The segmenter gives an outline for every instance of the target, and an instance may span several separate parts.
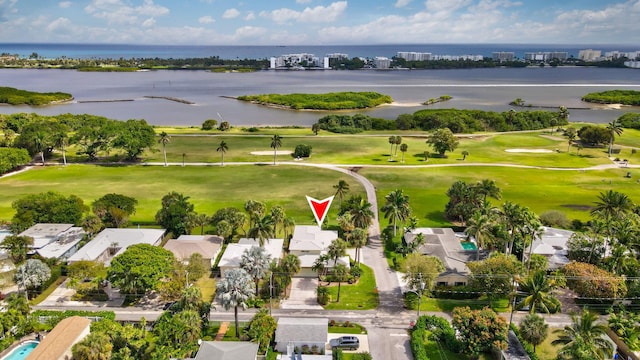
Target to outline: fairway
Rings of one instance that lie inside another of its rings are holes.
[[[599,171],[561,170],[544,170],[481,166],[476,167],[438,167],[418,169],[407,169],[397,170],[364,168],[358,172],[374,183],[377,189],[378,202],[384,205],[384,196],[395,189],[403,189],[409,196],[414,215],[420,220],[420,226],[451,226],[442,216],[448,199],[446,192],[453,182],[460,180],[473,183],[485,179],[493,179],[502,192],[502,200],[491,199],[492,204],[499,206],[506,200],[528,207],[539,215],[548,210],[559,210],[566,214],[569,219],[579,219],[585,221],[589,219],[589,211],[596,201],[599,193],[610,189],[627,194],[635,204],[640,202],[640,169],[615,169]],[[631,178],[626,178],[627,171],[631,173]]]
[[[298,224],[313,224],[315,221],[304,195],[322,199],[334,194],[333,186],[340,180],[348,181],[351,193],[364,193],[363,188],[353,178],[335,171],[305,167],[244,165],[240,166],[169,166],[112,166],[70,165],[64,166],[39,167],[11,176],[0,178],[0,219],[10,220],[14,213],[10,203],[24,195],[47,191],[56,191],[66,194],[75,194],[84,200],[85,204],[90,205],[92,201],[108,193],[119,193],[138,199],[137,212],[131,218],[132,225],[153,223],[155,214],[160,209],[162,196],[174,190],[190,197],[196,212],[211,215],[219,208],[234,206],[243,209],[243,204],[250,199],[265,202],[267,206],[280,205],[284,207],[287,215],[294,218]],[[338,208],[336,201],[327,218],[335,224]]]

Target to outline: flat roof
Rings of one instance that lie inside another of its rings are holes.
[[[187,236],[183,235],[176,239],[170,239],[164,246],[164,248],[172,252],[178,260],[184,261],[189,259],[192,254],[197,253],[201,254],[206,259],[211,259],[216,257],[222,245],[223,241],[221,237],[213,235],[196,236],[192,235]]]
[[[241,257],[244,252],[254,246],[259,246],[259,242],[256,240],[243,238],[237,243],[228,244],[226,249],[218,263],[218,267],[239,267],[240,265]],[[264,243],[264,247],[266,251],[271,257],[272,260],[282,258],[284,239],[267,239]]]
[[[112,256],[114,257],[122,253],[130,246],[136,244],[146,244],[155,245],[160,242],[166,230],[164,229],[149,229],[131,228],[127,229],[115,228],[108,228],[99,233],[95,238],[86,244],[67,260],[71,262],[86,260],[95,261],[111,246],[117,244],[118,251]]]
[[[289,250],[292,251],[298,250],[299,251],[321,251],[327,249],[333,240],[338,239],[338,231],[324,230],[317,226],[301,225],[303,226],[295,226],[294,232],[289,245]]]

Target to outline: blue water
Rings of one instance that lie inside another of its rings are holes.
[[[28,342],[22,344],[18,347],[13,350],[10,354],[1,360],[21,360],[26,359],[29,354],[33,351],[38,344],[38,342]]]
[[[551,51],[564,51],[577,58],[579,50],[591,48],[606,51],[635,51],[640,49],[636,46],[605,44],[607,45],[590,44],[568,45],[546,44],[415,44],[308,46],[217,46],[195,45],[141,45],[119,44],[72,44],[0,43],[0,53],[16,54],[22,57],[27,57],[35,52],[42,58],[109,58],[113,59],[150,58],[201,58],[215,56],[225,59],[264,59],[285,54],[298,53],[311,53],[319,56],[323,56],[329,53],[345,53],[351,58],[356,57],[395,56],[398,51],[426,52],[442,55],[463,55],[468,54],[490,56],[493,51],[507,51],[514,52],[517,57],[523,58],[525,52]]]
[[[461,246],[465,251],[469,251],[473,250],[473,251],[477,250],[475,243],[471,242],[461,242]]]

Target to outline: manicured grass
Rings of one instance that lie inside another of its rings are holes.
[[[637,181],[640,177],[640,169],[615,169],[596,171],[581,171],[573,170],[561,171],[479,166],[477,167],[459,167],[391,170],[387,169],[363,168],[358,172],[373,182],[377,189],[378,204],[384,204],[384,196],[395,189],[402,189],[409,197],[414,216],[418,217],[420,226],[450,226],[449,222],[444,219],[443,212],[448,199],[446,192],[453,183],[458,180],[474,183],[483,179],[493,179],[502,192],[502,200],[490,200],[494,205],[499,206],[506,200],[528,207],[538,214],[548,210],[559,210],[566,214],[569,219],[589,220],[589,211],[596,201],[599,193],[610,189],[625,193],[636,203],[640,202],[640,185]],[[626,178],[627,171],[631,173],[631,178]]]
[[[74,194],[82,198],[87,205],[107,193],[119,193],[138,199],[137,211],[131,218],[131,224],[154,222],[155,213],[161,208],[161,198],[172,190],[190,197],[196,212],[211,215],[219,208],[233,206],[242,209],[245,202],[251,199],[265,202],[269,208],[274,205],[284,206],[287,216],[293,217],[299,225],[316,223],[304,195],[322,199],[334,193],[333,185],[342,179],[350,183],[350,193],[363,193],[361,185],[346,175],[329,170],[288,166],[257,166],[253,165],[213,167],[177,166],[167,167],[70,165],[66,167],[37,167],[29,171],[0,179],[0,219],[10,220],[14,213],[10,203],[24,195],[52,190],[67,194]],[[335,224],[338,209],[337,204],[331,208],[328,219]]]
[[[342,283],[341,287],[340,298],[340,303],[335,302],[337,298],[338,285],[333,283],[329,287],[329,293],[332,300],[324,308],[327,310],[362,310],[373,309],[377,307],[379,302],[378,295],[375,291],[376,284],[372,269],[361,263],[362,274],[357,284]]]
[[[427,133],[404,135],[403,142],[409,146],[402,160],[402,152],[393,148],[393,155],[390,154],[391,147],[387,135],[374,135],[368,136],[352,135],[315,136],[311,134],[299,135],[286,135],[281,133],[283,146],[278,150],[294,150],[296,145],[303,144],[312,146],[312,155],[304,162],[342,164],[358,164],[391,166],[449,164],[463,165],[469,163],[498,163],[548,167],[563,167],[578,168],[610,163],[606,156],[606,148],[582,149],[578,155],[574,147],[567,153],[568,143],[561,137],[549,138],[548,133],[536,133],[462,136],[457,150],[443,158],[431,156],[425,163],[424,158],[424,151],[434,152],[426,143]],[[255,151],[272,151],[270,144],[271,130],[251,135],[216,134],[209,136],[186,136],[174,135],[166,148],[169,162],[182,162],[184,153],[186,162],[220,163],[222,155],[216,151],[221,141],[226,141],[228,148],[225,157],[225,162],[249,161],[254,162],[272,162],[272,155],[250,155]],[[146,161],[158,162],[163,161],[162,151],[146,152],[144,156]],[[551,153],[511,153],[504,150],[515,149],[547,149]],[[278,161],[293,161],[292,155],[278,155]],[[631,157],[631,149],[624,149],[620,156]],[[463,161],[462,151],[469,151],[469,156]],[[301,129],[291,129],[297,132]]]
[[[485,307],[489,306],[497,312],[506,312],[510,310],[508,299],[501,299],[495,300],[490,303],[489,300],[483,297],[478,299],[463,300],[430,298],[424,297],[421,301],[421,311],[451,312],[458,307],[469,307],[472,309],[482,309]]]
[[[334,326],[329,325],[328,330],[329,333],[336,333],[359,334],[366,334],[367,332],[365,328],[362,325],[354,323],[349,323],[348,326],[345,326],[345,323],[340,323],[336,322]]]
[[[195,286],[200,289],[202,296],[203,300],[207,302],[212,302],[214,298],[216,289],[216,280],[210,277],[208,273],[206,275],[196,281]]]

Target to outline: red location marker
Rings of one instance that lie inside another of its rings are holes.
[[[308,196],[306,196],[308,202],[319,227],[321,226],[328,212],[328,210],[334,197],[334,196],[321,200],[318,200]]]

